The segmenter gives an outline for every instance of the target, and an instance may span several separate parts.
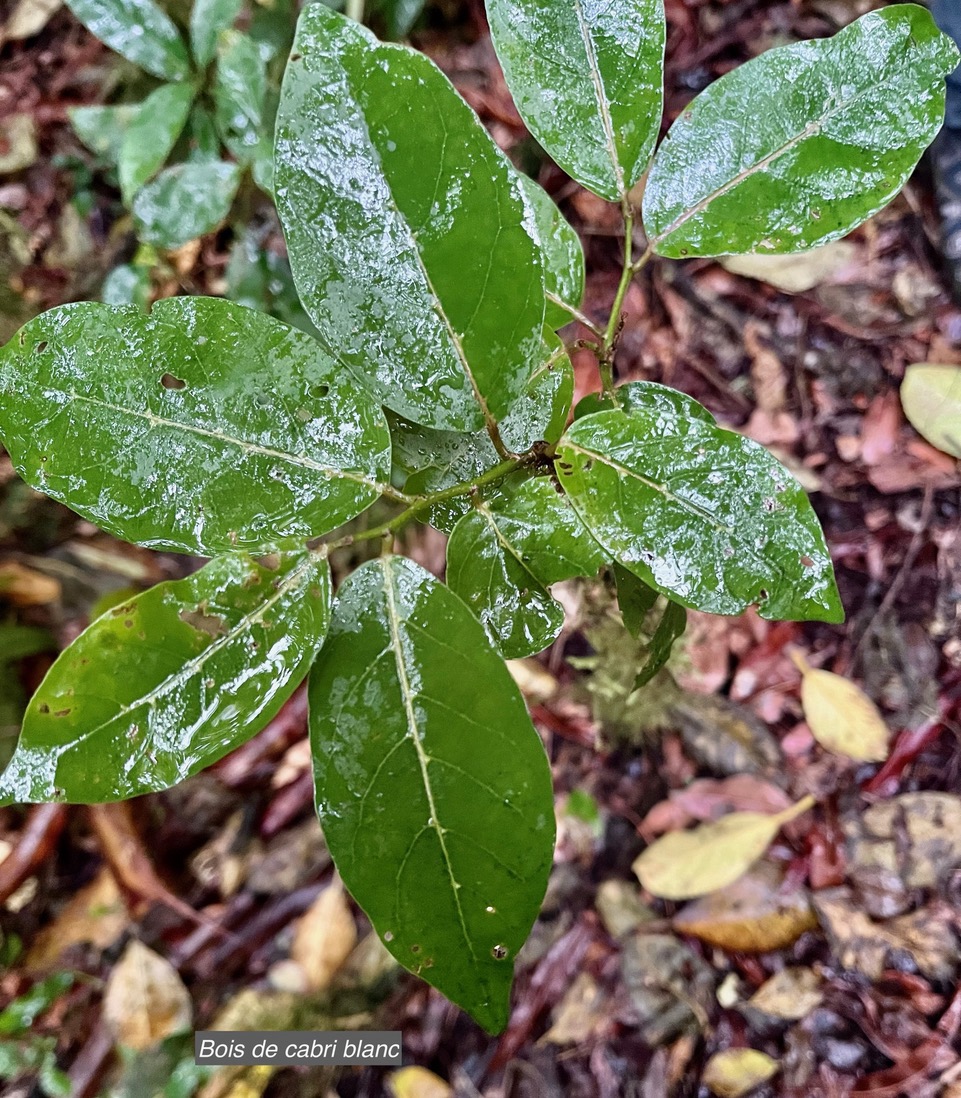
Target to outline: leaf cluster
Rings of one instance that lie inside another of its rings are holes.
[[[66,305],[32,320],[0,352],[0,435],[26,482],[126,541],[213,558],[190,578],[162,584],[103,614],[58,658],[29,705],[17,751],[0,781],[3,801],[107,800],[159,790],[204,768],[259,730],[307,675],[318,814],[342,877],[395,957],[496,1031],[506,1020],[513,964],[542,900],[552,856],[554,821],[549,762],[502,657],[528,656],[553,643],[564,621],[551,585],[611,568],[628,626],[636,630],[660,613],[639,684],[655,675],[684,626],[685,607],[732,615],[755,603],[763,617],[839,621],[843,614],[827,547],[810,502],[793,477],[761,446],[721,426],[691,398],[655,383],[612,384],[620,313],[631,278],[653,257],[803,250],[851,231],[895,195],[944,118],[944,78],[958,54],[922,8],[902,4],[867,15],[831,39],[776,48],[711,85],[680,117],[655,153],[661,118],[665,29],[661,0],[543,6],[535,0],[487,0],[494,42],[520,111],[538,142],[581,184],[621,206],[625,225],[623,272],[606,325],[580,313],[585,264],[578,238],[546,193],[514,167],[432,61],[407,47],[386,44],[320,2],[304,8],[285,74],[276,123],[273,186],[298,294],[315,334],[225,300],[180,298],[158,302],[148,316],[132,306]],[[191,66],[182,39],[141,0],[72,3],[96,32],[162,78],[186,102]],[[574,316],[591,330],[603,389],[575,406],[569,352],[557,332]],[[393,549],[398,533],[418,521],[450,533],[446,585]],[[214,3],[194,7],[193,52],[198,65],[210,60],[228,8]],[[334,599],[330,562],[380,544],[383,551],[347,576]],[[376,504],[384,521],[346,526]],[[139,11],[141,35],[129,34],[129,11]],[[648,175],[639,211],[633,188]]]

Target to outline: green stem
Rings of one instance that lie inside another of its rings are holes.
[[[394,534],[436,504],[465,495],[499,480],[519,468],[536,460],[538,455],[529,453],[510,458],[501,462],[473,479],[430,494],[415,498],[409,507],[389,521],[361,532],[344,536],[331,542],[321,543],[314,548],[316,552],[329,553],[362,542],[386,537]]]
[[[593,334],[599,338],[603,337],[604,333],[603,329],[593,321],[580,310],[564,301],[554,293],[548,291],[546,294],[547,299],[552,303],[562,308],[569,313],[571,317],[589,329]]]
[[[608,323],[603,335],[599,358],[599,370],[603,389],[606,394],[613,396],[614,392],[613,365],[613,354],[619,328],[620,320],[625,298],[634,274],[633,251],[633,237],[634,215],[629,202],[625,199],[623,204],[624,232],[624,256],[621,276]]]

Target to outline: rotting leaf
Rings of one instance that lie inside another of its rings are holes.
[[[814,797],[807,796],[783,812],[772,815],[753,812],[734,812],[716,822],[701,825],[691,830],[672,832],[655,841],[634,861],[633,868],[643,887],[655,895],[667,899],[685,899],[703,895],[732,883],[760,858],[783,825],[805,812],[815,804]]]
[[[778,1062],[764,1052],[748,1048],[733,1048],[714,1053],[705,1066],[701,1081],[719,1098],[741,1098],[775,1076],[779,1070]]]
[[[621,963],[623,978],[640,1026],[643,1039],[654,1048],[685,1032],[707,1029],[715,989],[715,971],[705,960],[674,936],[666,934],[647,934],[642,931],[629,936],[622,944]]]
[[[807,891],[799,887],[785,887],[783,873],[778,867],[761,861],[732,883],[684,906],[673,918],[672,925],[679,933],[691,935],[725,950],[756,953],[786,948],[792,944],[805,932],[817,926],[817,918],[812,908]]]
[[[801,967],[785,967],[770,977],[743,1006],[757,1011],[769,1017],[787,1021],[796,1021],[805,1017],[823,1001],[822,980],[813,969]]]
[[[792,658],[802,675],[801,700],[805,718],[816,740],[825,748],[860,762],[883,761],[888,755],[889,731],[878,709],[859,687],[843,677],[828,671],[812,668],[799,652],[791,652]]]

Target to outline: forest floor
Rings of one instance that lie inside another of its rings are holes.
[[[744,1092],[751,1061],[732,1060],[733,1081],[718,1080],[718,1050],[754,1049],[773,1058],[778,1073],[749,1092],[757,1096],[961,1097],[961,470],[906,425],[898,394],[905,367],[918,361],[961,363],[961,318],[939,258],[931,185],[923,166],[901,196],[873,221],[818,257],[781,265],[654,261],[630,287],[618,349],[618,378],[663,381],[700,399],[722,422],[771,447],[811,493],[830,545],[848,621],[838,627],[692,615],[668,685],[628,697],[638,657],[613,614],[603,584],[566,586],[567,628],[552,650],[514,667],[552,761],[560,836],[545,908],[518,963],[513,1012],[506,1033],[492,1039],[436,992],[392,967],[361,914],[339,893],[313,810],[303,695],[297,694],[265,731],[208,772],[171,791],[120,806],[0,810],[0,924],[4,934],[0,1002],[13,1001],[48,973],[79,974],[17,1044],[21,1057],[54,1057],[78,1098],[109,1094],[288,1098],[376,1096],[407,1085],[406,1098],[456,1095],[660,1098]],[[103,102],[123,77],[122,64],[61,9],[36,36],[0,44],[0,343],[37,310],[96,295],[108,269],[132,255],[133,238],[112,182],[97,173],[66,121],[69,106]],[[122,545],[19,483],[6,457],[0,458],[0,733],[14,737],[25,697],[104,595],[185,574],[199,562]],[[200,1078],[192,1067],[192,1043],[177,1037],[146,1053],[118,1055],[104,1012],[104,986],[124,963],[135,1024],[151,1025],[188,1003],[195,1029],[229,1017],[242,1027],[401,1029],[406,1059],[438,1076],[388,1081],[386,1069],[255,1069]],[[532,168],[583,237],[589,274],[584,312],[606,317],[620,271],[619,211],[575,186],[536,149],[519,119],[493,57],[479,0],[431,13],[413,40],[437,61],[519,164]],[[667,119],[712,80],[775,44],[827,34],[875,5],[851,0],[668,0]],[[631,864],[653,836],[737,809],[776,811],[810,793],[817,801],[734,887],[682,906],[643,893]],[[893,736],[887,762],[860,765],[820,748],[803,719],[793,652],[858,684],[880,706]],[[222,292],[230,238],[226,229],[168,256],[154,272],[154,295]],[[126,949],[134,939],[169,961],[145,1004],[135,996],[149,969]],[[443,570],[443,537],[421,530],[406,546],[428,568]],[[574,358],[579,396],[598,387],[590,355]],[[282,237],[267,211],[253,212],[268,246],[283,254]],[[3,1095],[38,1095],[32,1076],[0,1085]]]

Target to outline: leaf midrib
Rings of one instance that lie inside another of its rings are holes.
[[[582,0],[574,0],[574,8],[587,59],[590,76],[604,132],[605,143],[614,174],[614,182],[621,197],[626,194],[624,176],[617,149],[609,103],[600,72],[594,44],[584,12]]]
[[[408,731],[406,735],[412,742],[417,758],[430,813],[429,827],[435,832],[442,854],[465,943],[474,961],[478,959],[468,930],[460,897],[460,886],[455,877],[452,863],[445,839],[446,830],[441,826],[428,771],[429,759],[420,741],[417,722],[413,704],[414,693],[411,687],[404,661],[400,635],[401,621],[394,594],[394,580],[390,558],[383,558],[384,588],[391,645],[394,652],[396,670],[401,691]]]

